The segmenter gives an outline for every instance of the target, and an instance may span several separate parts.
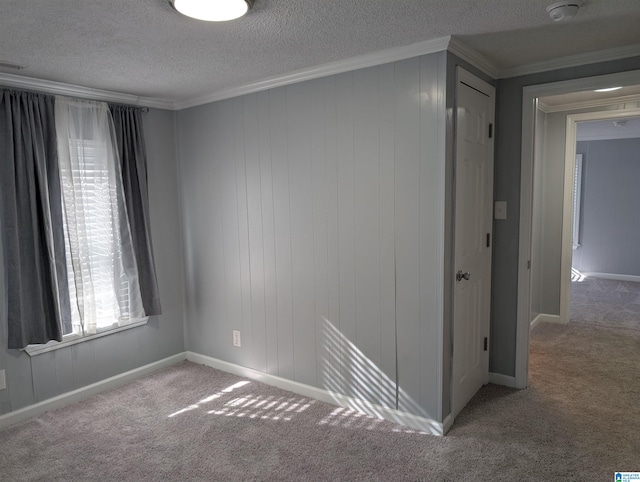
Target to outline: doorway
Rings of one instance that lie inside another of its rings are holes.
[[[521,180],[520,226],[518,280],[518,302],[515,387],[526,388],[528,381],[529,335],[531,316],[531,273],[528,262],[532,264],[536,261],[532,256],[532,222],[533,206],[535,137],[536,111],[539,106],[539,99],[548,96],[595,90],[613,85],[635,85],[640,79],[640,72],[627,72],[597,77],[526,87],[523,93],[522,167]],[[570,173],[570,178],[564,177],[564,195],[569,198],[569,205],[565,202],[560,206],[563,220],[571,219],[573,209],[569,193],[573,194],[573,170],[575,166],[575,142],[572,147],[566,147],[566,159],[573,159],[564,166]],[[570,289],[569,279],[571,267],[571,237],[572,223],[562,223],[562,256],[560,281],[567,280],[567,288]],[[557,314],[559,321],[569,319],[570,297],[565,288],[561,293],[561,306]],[[576,114],[572,120],[567,120],[567,133],[581,119],[577,116],[584,114]],[[614,118],[615,114],[610,113],[601,116]],[[625,116],[631,115],[631,109],[626,108]]]

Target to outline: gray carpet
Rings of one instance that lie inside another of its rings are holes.
[[[570,317],[572,322],[594,324],[612,327],[640,330],[640,283],[636,282],[601,279],[597,278],[585,278],[581,282],[571,282],[571,310]]]
[[[640,332],[572,323],[565,326],[542,323],[532,332],[531,386],[523,392],[492,385],[485,386],[461,413],[449,434],[443,438],[424,434],[216,370],[186,362],[66,408],[56,410],[0,432],[0,481],[165,481],[306,480],[517,481],[611,481],[615,470],[640,470],[640,385],[638,381]]]

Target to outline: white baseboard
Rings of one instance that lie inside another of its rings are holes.
[[[560,315],[554,315],[550,314],[540,313],[532,320],[530,324],[530,328],[532,329],[541,322],[558,323],[562,324],[566,324],[567,322],[562,321]]]
[[[516,388],[515,377],[505,375],[497,373],[489,372],[489,383],[508,387],[512,388]]]
[[[389,408],[351,397],[265,373],[207,356],[192,352],[187,352],[187,360],[270,385],[331,404],[355,410],[434,435],[445,435],[453,423],[449,416],[442,422]]]
[[[582,273],[587,277],[592,277],[604,279],[616,280],[623,281],[640,282],[640,276],[610,273],[600,273],[594,272],[596,273]]]
[[[47,411],[63,407],[124,384],[152,373],[161,369],[178,363],[187,359],[186,352],[183,352],[163,359],[86,386],[37,403],[0,416],[0,429],[1,429],[39,415]]]

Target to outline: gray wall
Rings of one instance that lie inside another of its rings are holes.
[[[583,154],[581,225],[580,247],[574,250],[573,264],[579,271],[640,276],[640,251],[637,246],[640,235],[640,190],[638,186],[640,178],[640,138],[611,140],[585,141],[577,142],[577,153]]]
[[[32,357],[21,351],[6,349],[6,302],[1,302],[0,321],[0,369],[6,369],[7,390],[0,390],[0,414],[9,412],[184,351],[183,316],[182,251],[179,215],[179,199],[176,178],[175,113],[168,111],[153,110],[143,115],[148,157],[148,169],[151,225],[163,315],[152,317],[147,325],[135,328]],[[4,300],[7,280],[2,257],[0,255],[0,291]]]
[[[519,228],[522,124],[522,90],[526,86],[640,69],[640,57],[630,58],[551,71],[499,80],[497,84],[496,129],[496,152],[494,178],[494,198],[508,201],[508,219],[494,224],[494,247],[492,281],[492,304],[490,366],[490,371],[514,377],[515,371],[515,357],[517,314]]]
[[[274,375],[368,400],[392,408],[396,408],[396,382],[399,386],[398,409],[442,420],[442,381],[445,217],[445,135],[446,53],[439,53],[292,85],[189,109],[177,113],[185,242],[187,349]],[[232,347],[232,330],[241,330],[242,348]]]

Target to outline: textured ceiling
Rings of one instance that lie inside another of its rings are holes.
[[[451,35],[457,36],[485,56],[499,69],[508,69],[570,55],[640,43],[640,0],[586,0],[577,17],[568,23],[552,23],[544,9],[553,0],[256,0],[254,7],[245,17],[228,23],[207,23],[186,18],[175,12],[166,0],[0,0],[0,60],[25,66],[24,70],[16,71],[0,67],[1,72],[136,95],[182,102],[289,72],[369,53]]]

